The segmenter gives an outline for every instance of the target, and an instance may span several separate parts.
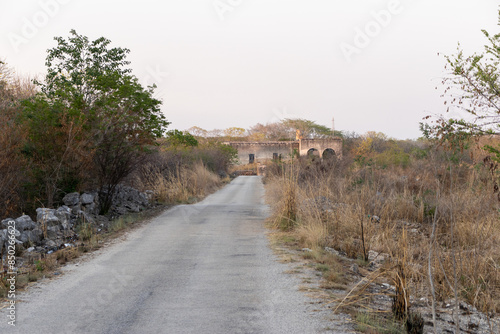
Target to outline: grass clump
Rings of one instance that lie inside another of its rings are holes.
[[[358,312],[355,317],[356,329],[363,333],[372,334],[402,334],[407,332],[403,326],[393,319],[387,319],[378,316],[374,316],[367,312]]]
[[[145,180],[151,180],[141,187],[153,190],[155,200],[163,204],[178,203],[193,203],[218,189],[224,182],[219,176],[207,169],[203,163],[198,163],[193,166],[188,166],[180,167],[175,170],[167,173],[156,171],[151,172]]]
[[[83,241],[88,241],[93,237],[94,233],[94,228],[90,222],[84,222],[77,227],[77,232],[79,236],[79,238]]]

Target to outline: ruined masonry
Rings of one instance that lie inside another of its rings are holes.
[[[293,155],[304,156],[319,156],[323,158],[330,157],[342,158],[342,139],[337,137],[323,139],[299,139],[295,141],[280,141],[258,142],[226,142],[224,143],[238,150],[238,164],[257,163],[261,163],[267,160],[276,160],[280,159],[287,160]]]

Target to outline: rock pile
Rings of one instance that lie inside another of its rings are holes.
[[[63,199],[64,205],[56,209],[44,208],[36,208],[36,222],[30,216],[24,215],[15,219],[9,218],[0,221],[0,255],[5,246],[6,250],[9,235],[8,231],[9,221],[15,220],[15,230],[16,244],[18,248],[33,250],[43,252],[51,252],[63,248],[78,237],[76,231],[78,226],[85,223],[89,223],[95,225],[99,224],[100,230],[106,229],[110,221],[118,216],[142,211],[150,206],[149,194],[140,192],[132,187],[119,185],[116,190],[109,213],[105,216],[99,215],[99,197],[97,192],[87,192],[80,194],[76,192],[67,194]]]

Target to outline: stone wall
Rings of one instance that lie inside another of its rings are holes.
[[[342,138],[329,138],[327,139],[301,139],[299,143],[299,152],[300,156],[306,156],[310,150],[315,149],[321,158],[327,149],[333,150],[337,158],[342,158]]]
[[[277,141],[275,142],[226,142],[225,144],[232,146],[238,150],[238,156],[239,164],[246,164],[250,162],[251,156],[252,154],[255,162],[262,162],[273,159],[280,156],[284,160],[288,159],[293,154],[294,150],[298,151],[299,147],[299,142],[291,142]]]
[[[105,216],[99,215],[99,200],[97,192],[76,193],[69,193],[63,199],[64,205],[56,209],[44,208],[37,208],[35,222],[29,215],[24,215],[15,219],[9,218],[0,221],[0,256],[8,250],[10,233],[15,236],[15,244],[18,249],[46,253],[53,252],[66,247],[73,246],[72,242],[78,239],[78,226],[88,222],[96,232],[103,232],[109,229],[112,220],[121,215],[140,212],[151,206],[151,198],[152,192],[143,193],[133,188],[118,184],[109,213]]]
[[[238,152],[238,156],[239,164],[249,164],[253,156],[253,162],[263,162],[267,160],[275,159],[281,157],[281,159],[286,160],[295,152],[301,156],[307,156],[309,150],[314,149],[316,150],[316,155],[323,157],[325,150],[332,150],[337,158],[342,158],[342,139],[335,137],[336,138],[322,139],[300,139],[299,141],[295,141],[249,142],[229,142],[223,143],[234,147]]]

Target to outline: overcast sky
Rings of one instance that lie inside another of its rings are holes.
[[[22,75],[38,75],[45,72],[44,63],[47,49],[55,46],[54,36],[68,37],[71,28],[92,39],[104,36],[112,41],[112,45],[131,49],[129,58],[133,72],[144,84],[157,83],[157,96],[164,100],[162,109],[173,128],[183,130],[195,125],[207,129],[237,127],[247,128],[257,123],[273,122],[283,118],[306,118],[329,127],[334,116],[336,129],[356,132],[379,131],[400,139],[420,137],[418,124],[426,114],[442,114],[445,110],[438,86],[444,74],[445,59],[437,53],[453,54],[459,41],[467,52],[481,51],[485,41],[480,29],[498,33],[498,2],[491,0],[342,0],[165,0],[161,1],[51,0],[11,0],[0,3],[0,57]]]

